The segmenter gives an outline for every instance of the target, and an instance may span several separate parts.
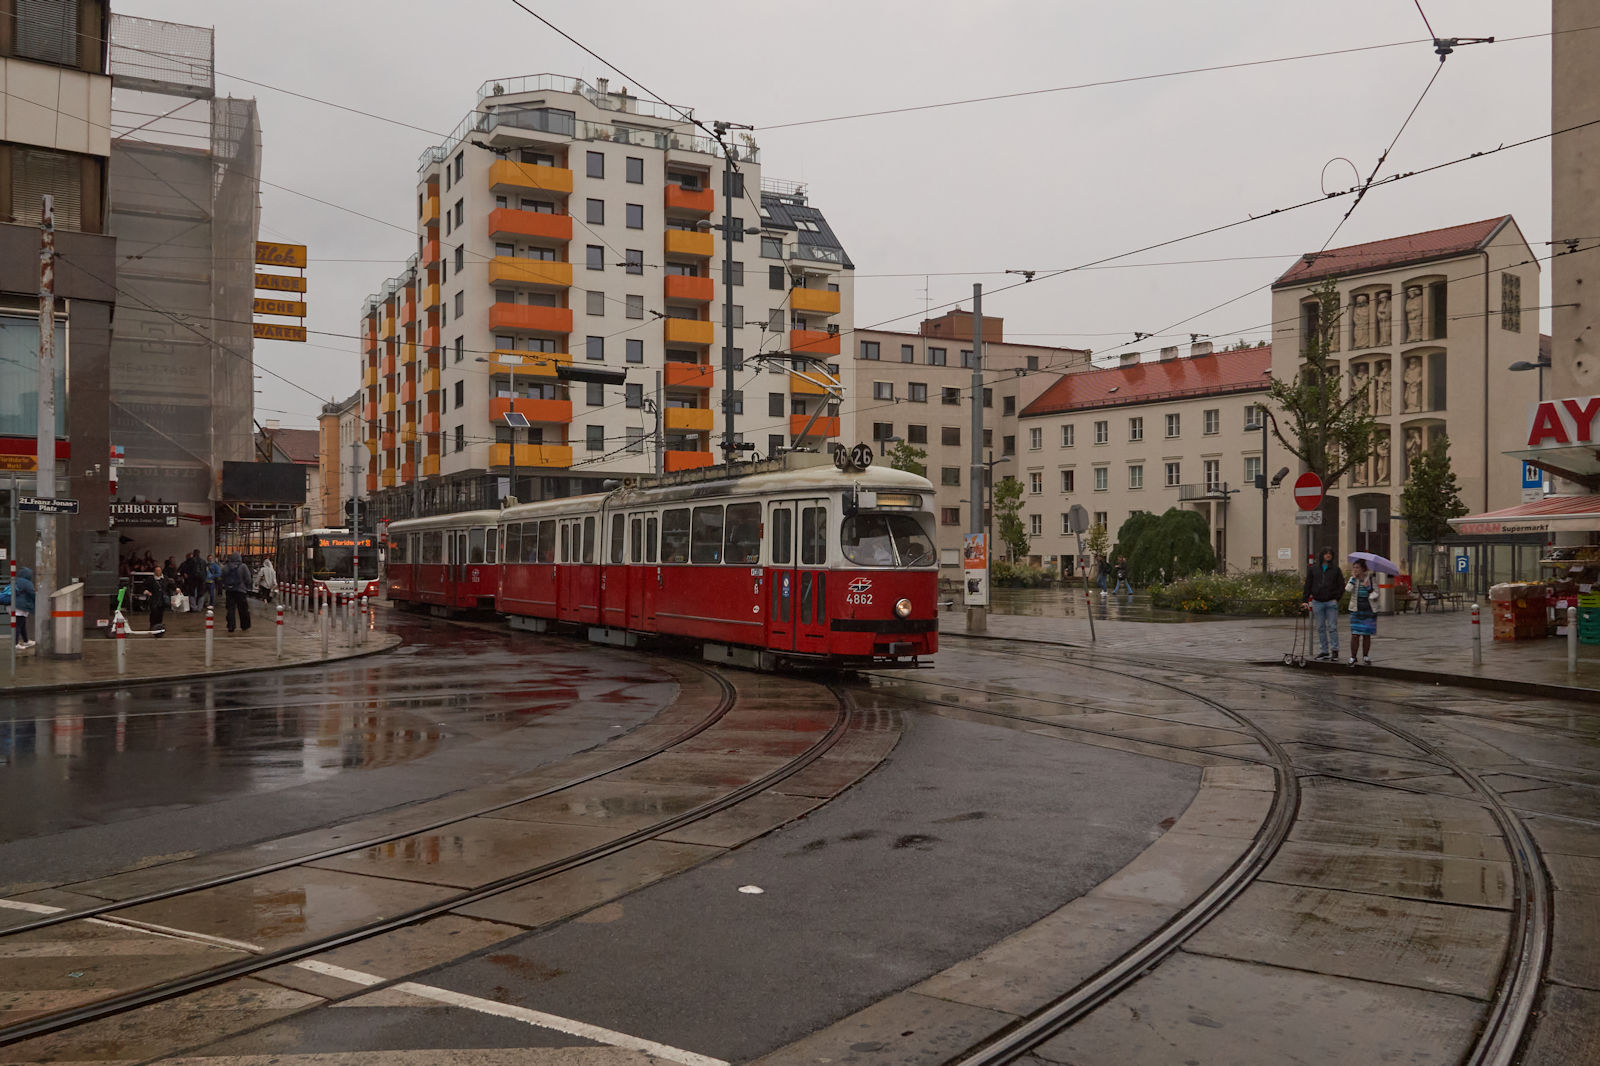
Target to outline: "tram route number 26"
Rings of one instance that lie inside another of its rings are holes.
[[[852,581],[848,587],[848,592],[845,598],[846,603],[853,605],[871,605],[873,601],[871,590],[872,584],[870,580],[865,578]]]

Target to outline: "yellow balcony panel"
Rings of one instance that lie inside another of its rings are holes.
[[[666,429],[670,431],[707,432],[713,428],[713,411],[705,408],[681,408],[668,407],[664,413],[664,424]]]
[[[569,169],[530,164],[512,160],[499,160],[489,166],[489,184],[492,191],[497,193],[530,190],[567,195],[573,191],[573,174]]]
[[[440,371],[435,368],[430,368],[423,373],[422,380],[422,392],[427,393],[438,392],[440,387]]]
[[[402,424],[400,431],[399,429],[398,440],[403,444],[409,444],[417,439],[418,433],[416,423],[408,421]]]
[[[669,450],[664,452],[664,467],[667,472],[671,472],[709,466],[713,465],[714,459],[713,453],[709,451],[689,451]]]
[[[393,487],[396,483],[397,471],[392,467],[382,472],[382,485],[385,487]]]
[[[496,350],[490,357],[490,372],[497,374],[514,374],[518,377],[535,377],[552,378],[557,377],[557,365],[571,365],[571,354],[563,352],[516,352]]]
[[[572,269],[570,263],[508,256],[495,256],[488,265],[488,280],[491,285],[505,285],[539,287],[569,287],[572,282]]]
[[[837,334],[819,330],[791,330],[789,334],[790,350],[798,354],[817,355],[836,355],[840,353],[840,342]]]
[[[550,212],[528,211],[511,208],[497,208],[490,211],[488,219],[488,231],[491,239],[514,238],[518,237],[555,242],[566,242],[572,239],[572,220],[569,215]]]
[[[438,195],[433,195],[425,199],[421,222],[425,225],[434,225],[439,222],[440,214],[440,201]]]
[[[430,454],[423,457],[423,472],[424,476],[437,476],[439,472],[439,462],[440,458],[438,454]]]
[[[376,385],[378,380],[378,369],[376,365],[368,365],[364,368],[362,381],[363,387],[371,387]]]
[[[664,236],[664,250],[666,254],[704,258],[710,258],[714,253],[714,241],[711,234],[696,231],[667,229]]]
[[[664,323],[665,341],[670,344],[708,345],[713,344],[714,334],[714,324],[709,321],[667,318]]]
[[[664,295],[665,299],[709,303],[714,297],[714,285],[710,277],[699,277],[676,275],[667,275],[664,279]]]
[[[514,447],[517,467],[541,467],[562,468],[571,467],[572,451],[571,446],[518,444]],[[490,448],[490,467],[510,467],[512,445],[505,443],[495,443]]]
[[[531,423],[552,423],[565,424],[570,423],[572,416],[572,405],[570,400],[497,397],[492,397],[490,401],[490,420],[497,425],[503,423],[505,415],[513,410],[524,415]]]
[[[797,395],[828,395],[828,390],[822,386],[813,383],[795,374],[791,373],[789,377],[790,392]],[[813,373],[813,377],[818,376]]]
[[[841,309],[841,293],[833,291],[803,288],[796,288],[791,291],[790,300],[792,310],[797,313],[830,315],[839,313]]]
[[[805,432],[807,437],[838,437],[840,430],[840,419],[836,416],[818,416],[813,423],[811,415],[794,414],[790,416],[790,433],[796,437]],[[805,430],[808,422],[812,423],[808,434]]]
[[[714,387],[715,379],[715,370],[711,365],[668,361],[664,363],[664,385],[669,388],[709,389]]]
[[[411,364],[417,362],[419,355],[419,346],[413,342],[406,342],[401,344],[400,353],[400,359],[403,364]]]
[[[395,412],[397,405],[396,394],[391,391],[385,393],[382,400],[381,408],[382,412],[386,413]]]
[[[432,310],[441,306],[442,302],[441,287],[437,282],[424,287],[422,305],[424,309]]]
[[[395,334],[396,320],[394,316],[386,314],[382,320],[379,328],[378,337],[381,340],[387,340],[393,338]]]

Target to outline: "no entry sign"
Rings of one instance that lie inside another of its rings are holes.
[[[1294,497],[1297,507],[1304,511],[1315,510],[1320,507],[1324,495],[1322,479],[1314,472],[1309,471],[1300,475],[1294,483]]]

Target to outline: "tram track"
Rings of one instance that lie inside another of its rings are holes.
[[[1158,931],[1081,983],[949,1060],[954,1066],[991,1066],[1015,1061],[1068,1029],[1121,992],[1132,987],[1214,918],[1265,871],[1273,856],[1290,835],[1298,815],[1298,783],[1300,771],[1398,791],[1437,796],[1437,791],[1408,788],[1402,781],[1366,779],[1299,765],[1261,723],[1205,694],[1147,673],[1083,661],[1083,657],[1010,648],[1002,654],[1113,676],[1179,693],[1232,719],[1258,738],[1279,786],[1268,812],[1241,858]],[[1472,800],[1486,809],[1500,831],[1512,870],[1511,936],[1482,1024],[1463,1062],[1468,1066],[1508,1066],[1515,1061],[1537,1003],[1540,982],[1549,957],[1552,925],[1551,887],[1533,838],[1516,810],[1470,768],[1429,739],[1365,710],[1284,684],[1252,680],[1250,684],[1282,692],[1392,736],[1470,787]],[[1024,699],[1065,705],[1067,701],[969,686],[967,690],[1011,700]],[[1026,720],[1030,717],[933,699],[973,715]],[[1181,668],[1188,675],[1209,676],[1237,684],[1240,680],[1206,668],[1204,663]],[[1082,729],[1142,744],[1154,743],[1131,731]],[[1212,754],[1206,747],[1166,741],[1159,745]],[[1283,794],[1284,782],[1293,782],[1292,805]],[[1040,724],[1061,728],[1064,723],[1039,719]]]
[[[708,818],[771,789],[809,767],[838,744],[850,725],[854,711],[846,694],[835,686],[827,687],[835,713],[832,723],[816,740],[781,765],[700,804],[609,840],[379,919],[361,922],[325,936],[274,950],[262,951],[196,972],[147,983],[131,990],[66,1009],[43,1013],[0,1029],[0,1046],[11,1045],[170,1000],[412,926],[605,859]],[[174,900],[269,873],[303,866],[429,832],[586,784],[666,754],[722,722],[736,709],[738,693],[734,685],[715,671],[686,663],[715,681],[721,695],[712,711],[688,730],[614,765],[474,811],[357,842],[122,900],[53,914],[0,930],[0,942],[29,932],[81,921],[122,921],[103,917],[148,903]],[[164,926],[149,928],[159,935],[181,936],[183,931]],[[141,923],[129,920],[125,927],[138,932]]]

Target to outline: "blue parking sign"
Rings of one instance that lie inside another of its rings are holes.
[[[1469,556],[1464,554],[1458,554],[1454,557],[1455,565],[1455,572],[1459,574],[1465,574],[1469,572]]]

